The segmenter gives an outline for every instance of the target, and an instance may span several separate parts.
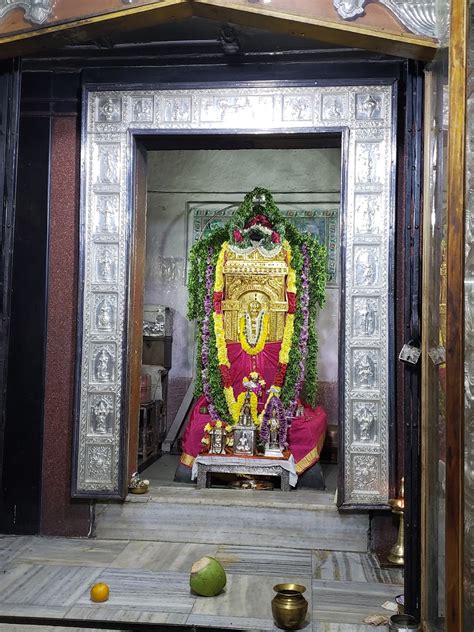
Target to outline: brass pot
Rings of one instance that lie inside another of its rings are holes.
[[[302,627],[305,621],[308,607],[308,603],[302,594],[307,590],[304,586],[291,583],[280,584],[276,585],[272,588],[277,593],[272,602],[272,613],[277,626],[286,630],[296,630]]]

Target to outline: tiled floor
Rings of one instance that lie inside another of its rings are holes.
[[[272,586],[282,581],[296,581],[306,586],[311,615],[305,630],[317,632],[362,632],[376,629],[361,624],[367,615],[377,613],[388,614],[381,606],[402,592],[400,571],[380,569],[374,557],[368,554],[269,547],[167,543],[144,541],[118,541],[0,536],[0,616],[50,617],[58,620],[117,621],[137,623],[192,625],[199,627],[257,631],[274,629],[271,613]],[[203,598],[191,594],[189,588],[189,572],[192,562],[204,555],[211,555],[221,560],[228,574],[228,582],[224,593],[214,598]],[[110,585],[110,599],[102,604],[91,603],[88,589],[96,581],[104,581]],[[46,632],[49,628],[10,624],[0,625],[0,632]]]

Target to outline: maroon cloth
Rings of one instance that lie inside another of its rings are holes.
[[[323,408],[319,406],[312,410],[309,406],[304,406],[304,415],[293,419],[288,434],[289,451],[294,455],[298,475],[302,473],[318,461],[324,440],[326,430],[327,418],[326,413]],[[246,390],[241,382],[252,371],[257,371],[266,380],[266,387],[259,401],[258,412],[262,410],[267,397],[266,391],[273,383],[275,378],[281,344],[279,341],[266,344],[263,350],[255,356],[250,356],[244,351],[239,343],[227,343],[227,350],[229,361],[231,366],[230,370],[235,397]],[[195,404],[182,440],[183,453],[181,459],[182,463],[191,467],[192,463],[203,447],[201,441],[203,437],[205,425],[211,420],[209,414],[200,412],[201,408],[207,408],[206,396],[202,395]]]

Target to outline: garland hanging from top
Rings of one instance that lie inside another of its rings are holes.
[[[282,346],[284,357],[279,357],[279,364],[270,394],[278,394],[289,416],[293,416],[301,390],[303,399],[311,406],[315,406],[317,386],[317,345],[316,322],[317,309],[324,304],[326,283],[326,248],[309,234],[300,232],[279,211],[270,192],[260,187],[245,195],[244,201],[225,226],[219,227],[193,245],[190,256],[188,317],[197,321],[198,342],[195,396],[205,394],[209,404],[209,412],[212,419],[235,423],[237,407],[234,395],[228,388],[230,377],[225,342],[219,320],[219,304],[222,299],[223,285],[222,267],[224,254],[227,248],[243,254],[255,248],[256,242],[261,255],[274,257],[282,248],[286,249],[289,268],[287,284],[288,312]]]

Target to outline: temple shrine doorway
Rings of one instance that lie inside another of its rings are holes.
[[[298,489],[305,488],[336,491],[337,475],[338,393],[340,270],[339,260],[340,244],[341,136],[334,134],[285,137],[261,135],[243,138],[229,136],[194,139],[178,138],[166,142],[170,149],[150,149],[147,154],[147,205],[144,289],[144,332],[142,352],[142,378],[141,409],[138,427],[138,466],[143,478],[152,480],[152,487],[171,484],[176,486],[191,483],[194,458],[206,448],[201,444],[200,427],[195,430],[193,439],[183,438],[189,425],[194,402],[196,366],[196,324],[187,318],[189,263],[189,250],[202,236],[229,221],[247,193],[259,185],[271,192],[280,210],[299,230],[313,234],[328,252],[326,303],[318,315],[317,331],[319,343],[317,417],[310,432],[307,422],[296,446],[295,470],[298,476]],[[280,479],[263,475],[256,479],[249,475],[214,474],[211,482],[222,487],[279,487]]]
[[[393,430],[393,321],[393,279],[395,187],[395,125],[392,84],[371,85],[277,86],[269,87],[201,87],[194,89],[104,91],[88,88],[84,96],[86,125],[83,132],[82,214],[83,218],[82,281],[83,292],[79,318],[81,351],[73,492],[78,497],[121,496],[136,465],[139,443],[139,387],[143,325],[143,286],[146,191],[146,150],[185,149],[183,142],[191,143],[191,150],[211,151],[212,144],[205,145],[206,136],[219,152],[233,150],[221,142],[239,138],[238,151],[278,151],[284,153],[309,151],[317,138],[325,138],[341,151],[336,160],[340,166],[340,247],[336,256],[340,269],[339,306],[341,314],[337,349],[339,445],[338,503],[348,508],[386,507],[395,460],[389,456]],[[189,199],[185,215],[202,211],[203,198]],[[181,234],[187,250],[194,238],[188,227]],[[239,203],[235,192],[219,203]],[[322,447],[318,439],[308,452],[318,451]],[[196,446],[193,455],[185,451],[182,456],[197,457]],[[101,314],[106,306],[108,315],[104,322]],[[304,463],[306,445],[298,460]],[[258,138],[268,144],[255,145]],[[255,217],[265,217],[265,209]],[[172,446],[177,433],[167,443]]]

